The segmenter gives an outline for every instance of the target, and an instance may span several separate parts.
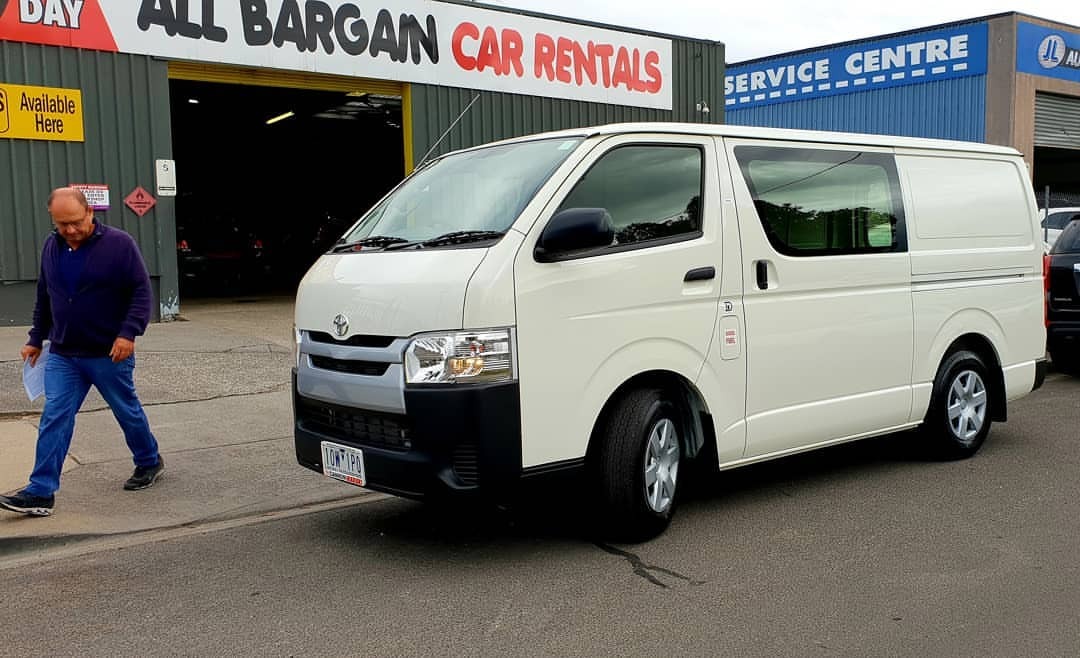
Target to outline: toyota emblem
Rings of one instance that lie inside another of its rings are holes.
[[[349,319],[343,314],[339,314],[334,317],[332,322],[336,336],[343,337],[347,334],[349,327]]]

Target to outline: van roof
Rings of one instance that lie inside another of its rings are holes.
[[[962,151],[990,154],[1021,155],[1018,151],[1010,147],[982,143],[881,135],[755,127],[713,124],[656,122],[619,123],[535,134],[501,141],[497,143],[507,143],[547,138],[592,136],[637,133],[658,133],[784,140],[902,148]]]

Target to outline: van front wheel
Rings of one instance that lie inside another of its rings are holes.
[[[941,365],[934,383],[931,404],[924,423],[923,436],[931,456],[943,459],[960,459],[972,456],[979,450],[989,432],[992,420],[990,381],[987,369],[981,357],[974,352],[962,350],[949,355]]]
[[[598,474],[600,478],[601,517],[612,537],[625,541],[643,541],[657,535],[667,527],[675,509],[679,471],[682,458],[682,418],[675,403],[661,389],[639,389],[629,393],[616,403],[607,416],[599,438],[601,442],[597,455]]]

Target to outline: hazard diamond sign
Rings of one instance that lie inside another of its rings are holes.
[[[156,199],[142,187],[140,185],[125,198],[125,204],[141,218],[151,209],[156,205]]]

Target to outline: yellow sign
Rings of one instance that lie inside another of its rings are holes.
[[[84,135],[81,90],[14,85],[0,83],[0,138],[84,142]]]

